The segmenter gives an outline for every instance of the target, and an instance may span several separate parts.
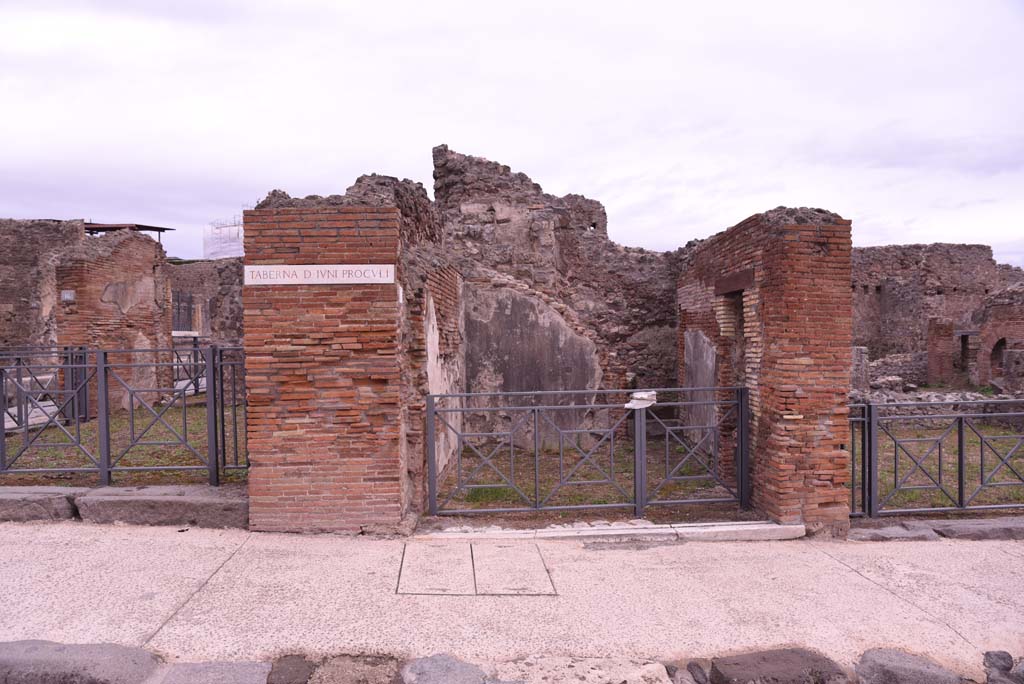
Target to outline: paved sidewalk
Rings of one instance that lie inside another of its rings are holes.
[[[847,665],[870,646],[893,646],[930,654],[956,670],[976,672],[982,650],[1024,651],[1024,542],[975,542],[957,541],[854,543],[808,541],[593,545],[572,541],[509,542],[484,548],[481,564],[465,542],[410,541],[433,549],[415,548],[402,575],[406,541],[251,533],[245,531],[90,525],[79,523],[30,524],[0,523],[0,641],[43,639],[61,642],[110,642],[152,649],[175,661],[264,660],[295,651],[316,655],[374,653],[410,657],[445,652],[470,660],[504,660],[531,655],[673,659],[794,645],[813,647]],[[443,590],[398,592],[401,586]]]

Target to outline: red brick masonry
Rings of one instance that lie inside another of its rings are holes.
[[[249,457],[250,527],[255,530],[292,531],[357,531],[365,525],[396,523],[401,519],[401,443],[403,439],[399,348],[401,310],[399,284],[350,284],[292,285],[246,285],[243,289],[248,411],[247,430]],[[245,265],[296,264],[399,264],[399,211],[393,207],[348,207],[263,209],[244,212]]]
[[[829,222],[792,224],[765,218],[772,213],[752,217],[700,244],[679,282],[681,382],[686,382],[685,330],[701,330],[717,349],[717,380],[720,386],[744,384],[750,388],[754,506],[781,522],[805,522],[812,531],[823,530],[842,535],[848,527],[849,432],[847,398],[850,385],[852,329],[851,262],[851,222],[834,216]]]

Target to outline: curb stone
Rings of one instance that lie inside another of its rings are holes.
[[[859,684],[962,684],[965,680],[959,675],[947,670],[929,658],[889,648],[879,648],[869,650],[862,654],[855,668]]]
[[[138,684],[147,680],[157,669],[160,663],[154,655],[140,648],[125,647],[112,644],[66,644],[37,640],[0,643],[0,681],[22,684]]]
[[[774,684],[849,684],[849,679],[845,671],[836,663],[823,655],[808,649],[791,648],[763,651],[712,659],[711,666],[707,679],[712,684],[760,684],[765,681]]]
[[[0,522],[18,522],[72,520],[79,514],[74,502],[74,498],[89,492],[87,488],[68,487],[30,486],[0,486]]]

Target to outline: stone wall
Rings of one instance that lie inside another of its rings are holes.
[[[852,347],[852,371],[851,386],[853,390],[860,391],[866,391],[869,387],[871,377],[870,373],[869,358],[869,353],[867,347],[857,346]]]
[[[201,335],[209,337],[211,342],[220,345],[239,345],[242,339],[242,299],[241,295],[243,266],[240,258],[219,259],[188,262],[168,263],[165,268],[169,278],[172,292],[191,294],[194,302],[193,317],[193,329]]]
[[[684,360],[679,382],[706,382],[707,370],[694,371],[685,364],[695,356],[689,349],[697,331],[715,348],[714,375],[717,386],[746,385],[750,391],[753,498],[756,507],[782,522],[804,522],[812,530],[843,535],[848,525],[849,430],[846,400],[851,381],[852,304],[850,290],[850,222],[823,210],[779,208],[750,218],[694,247],[686,257],[676,293],[679,310],[679,358]],[[731,476],[728,444],[722,446],[726,477]]]
[[[418,407],[422,401],[422,391],[433,395],[460,394],[465,392],[467,345],[464,286],[461,274],[455,268],[445,267],[428,274],[422,302],[424,311],[423,324],[417,328],[424,332],[426,388],[413,383],[408,387],[418,396],[414,405]],[[453,430],[461,430],[463,422],[461,413],[445,413],[443,422],[437,421],[435,449],[438,473],[443,473],[451,462],[457,448],[457,440]],[[423,502],[426,471],[424,443],[419,441],[410,444],[410,460],[409,477],[414,484],[412,501],[414,505]],[[413,412],[410,416],[411,429],[417,429],[425,417]],[[448,401],[441,400],[441,408],[462,405],[458,400]]]
[[[0,328],[0,348],[56,345],[58,341],[56,317],[59,294],[57,287],[56,268],[59,255],[68,248],[85,240],[83,221],[65,221],[0,219]]]
[[[1024,273],[1021,269],[995,263],[989,246],[935,243],[927,245],[907,245],[861,248],[853,250],[852,285],[854,304],[854,344],[868,347],[872,359],[895,353],[922,352],[926,350],[927,326],[929,318],[948,319],[956,329],[970,328],[972,315],[983,305],[986,296],[1014,282],[1024,281]]]
[[[448,259],[464,275],[468,338],[467,391],[546,390],[670,386],[677,376],[674,348],[676,325],[673,288],[682,253],[662,253],[620,246],[608,239],[606,212],[600,203],[575,194],[557,197],[546,193],[525,174],[513,172],[509,167],[477,157],[460,154],[441,146],[434,149],[435,200]]]

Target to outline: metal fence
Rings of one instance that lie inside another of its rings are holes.
[[[219,484],[223,471],[246,468],[244,358],[240,347],[188,346],[186,350],[176,347],[169,349],[100,350],[81,347],[0,349],[0,410],[4,432],[0,445],[0,476],[20,474],[95,473],[101,485],[109,485],[117,473],[156,471],[198,471],[212,485]]]
[[[917,402],[893,404],[859,404],[851,406],[851,516],[877,516],[962,510],[1000,509],[1024,506],[1024,401],[994,400],[962,402]]]
[[[631,391],[613,390],[429,395],[426,402],[426,413],[429,511],[435,515],[583,509],[630,509],[639,518],[648,506],[694,504],[737,504],[749,508],[748,394],[746,388],[670,388],[656,390],[657,402],[631,401]]]

